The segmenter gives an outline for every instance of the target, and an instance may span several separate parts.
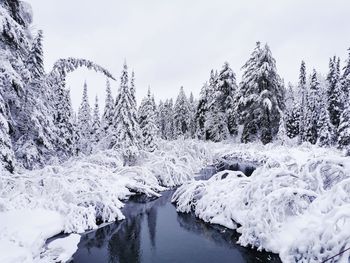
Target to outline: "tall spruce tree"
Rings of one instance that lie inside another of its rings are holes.
[[[345,63],[345,65],[343,69],[343,74],[341,78],[341,84],[345,100],[348,100],[350,95],[350,47],[348,50],[348,57]]]
[[[243,125],[242,142],[246,142],[253,141],[257,139],[261,140],[265,144],[271,142],[274,136],[277,134],[280,120],[280,111],[284,109],[284,102],[285,90],[276,69],[275,61],[267,44],[262,48],[260,47],[260,43],[258,42],[250,58],[243,67],[244,71],[238,98],[238,107],[239,123]]]
[[[227,62],[225,62],[218,76],[216,98],[217,102],[221,107],[220,111],[225,113],[227,120],[227,124],[229,132],[234,135],[237,134],[237,123],[235,111],[236,106],[235,101],[236,93],[238,88],[237,87],[235,75],[233,71]]]
[[[168,99],[170,100],[166,100],[164,106],[165,110],[165,114],[166,118],[164,130],[164,138],[168,140],[172,140],[175,139],[174,126],[174,114],[173,99]]]
[[[350,140],[350,102],[348,101],[346,101],[345,106],[340,118],[340,123],[338,129],[338,147],[342,149],[347,149],[349,152]]]
[[[143,138],[143,145],[145,150],[151,152],[155,151],[157,147],[156,142],[157,133],[156,116],[156,112],[155,112],[150,89],[148,89],[147,97],[144,98],[141,103],[139,110],[139,121],[142,134]]]
[[[286,133],[289,138],[294,138],[299,135],[299,129],[300,123],[299,125],[300,115],[300,104],[296,97],[295,96],[294,90],[292,84],[289,83],[289,86],[286,93],[286,100],[285,119]]]
[[[96,144],[100,139],[100,131],[101,125],[100,116],[98,98],[96,94],[92,120],[92,128],[91,132],[92,138],[91,137],[92,143]]]
[[[194,98],[193,94],[191,91],[189,99],[190,115],[190,127],[189,127],[191,139],[195,137],[196,129],[196,123],[195,119],[196,109],[196,102]]]
[[[92,149],[91,145],[92,137],[91,139],[92,127],[92,121],[91,108],[89,103],[87,87],[87,83],[85,82],[84,84],[82,100],[78,113],[78,121],[79,139],[78,146],[79,152],[81,152],[85,154],[90,154]]]
[[[134,102],[134,95],[135,91],[132,91],[129,87],[128,70],[127,65],[128,64],[124,63],[119,90],[116,101],[114,114],[112,124],[113,122],[113,128],[109,130],[115,136],[111,143],[112,148],[121,150],[124,160],[124,165],[133,165],[137,161],[137,157],[141,148],[142,144],[140,128],[137,119],[137,111],[136,106]]]
[[[164,104],[162,100],[161,102],[160,100],[158,108],[158,112],[157,117],[158,115],[157,122],[157,126],[159,135],[162,139],[166,139],[165,136],[165,129],[167,118],[166,113],[166,109]]]
[[[317,141],[318,135],[317,130],[318,132],[318,123],[320,104],[319,106],[320,87],[319,80],[318,82],[316,70],[313,70],[312,76],[311,76],[309,92],[305,118],[305,141],[315,144]]]
[[[306,129],[305,131],[306,125],[307,104],[308,98],[308,93],[306,81],[306,68],[305,63],[303,60],[301,63],[299,78],[298,89],[299,98],[300,102],[300,108],[299,129],[299,138],[300,142],[304,142],[306,139]]]
[[[280,119],[278,132],[276,138],[278,142],[282,145],[285,145],[287,138],[287,133],[286,126],[285,117],[282,112],[281,115]]]
[[[327,76],[327,81],[328,87],[327,91],[328,99],[328,109],[331,121],[334,126],[337,127],[339,126],[340,116],[341,113],[343,108],[343,95],[342,88],[340,82],[340,70],[339,59],[338,62],[336,58],[334,55],[333,60],[331,57],[329,64],[329,72]]]
[[[195,117],[196,129],[195,137],[202,140],[206,139],[206,133],[205,124],[207,117],[207,116],[209,109],[209,102],[208,104],[209,97],[208,99],[209,94],[208,87],[208,83],[205,83],[201,90],[200,95],[200,96],[196,109]]]
[[[177,137],[180,136],[189,137],[190,129],[190,106],[187,98],[184,91],[183,87],[181,87],[174,107],[174,124],[175,134]]]
[[[334,138],[334,131],[335,133],[334,127],[331,122],[329,114],[327,107],[327,100],[325,96],[322,96],[322,100],[321,101],[319,117],[318,124],[319,125],[318,134],[317,144],[320,146],[330,146],[333,144]]]
[[[108,135],[108,131],[112,124],[114,113],[114,102],[111,90],[109,79],[107,79],[106,84],[106,90],[105,105],[104,110],[101,121],[101,135],[104,137]]]

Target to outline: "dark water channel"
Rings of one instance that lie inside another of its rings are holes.
[[[257,251],[237,245],[238,234],[234,231],[218,226],[210,225],[198,219],[192,214],[177,213],[175,207],[171,202],[171,197],[174,191],[165,191],[160,198],[151,200],[142,195],[131,198],[127,203],[123,210],[126,219],[100,228],[98,230],[83,234],[77,250],[73,257],[73,262],[79,263],[86,262],[136,263],[140,262],[159,263],[175,262],[184,263],[199,263],[252,262],[281,262],[277,255]],[[202,174],[204,178],[209,177],[210,171],[204,171]]]

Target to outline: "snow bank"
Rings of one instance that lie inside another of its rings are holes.
[[[0,223],[1,221],[0,229],[0,262],[5,262],[12,263],[23,262],[27,263],[32,262],[40,257],[40,252],[45,243],[46,239],[56,234],[60,233],[63,228],[64,220],[62,216],[58,212],[41,209],[23,209],[19,210],[9,211],[0,213]]]
[[[48,166],[40,170],[30,171],[23,171],[19,174],[13,175],[4,172],[0,177],[0,251],[10,251],[1,255],[0,262],[29,262],[40,257],[48,259],[57,257],[65,261],[71,256],[71,251],[55,246],[55,243],[43,250],[43,246],[47,238],[61,232],[70,233],[80,233],[86,230],[97,228],[96,220],[103,222],[109,222],[124,219],[121,209],[125,200],[135,193],[143,193],[149,196],[160,196],[159,192],[164,191],[168,187],[173,187],[193,178],[196,172],[213,160],[208,145],[201,146],[201,142],[179,140],[171,142],[159,142],[159,149],[153,153],[143,152],[137,165],[130,167],[123,167],[120,153],[113,151],[102,151],[86,157],[73,158],[61,165]],[[2,224],[5,219],[9,224]],[[48,253],[52,250],[56,253]]]
[[[172,201],[176,203],[178,212],[188,212],[193,210],[197,216],[207,222],[218,224],[234,229],[241,233],[239,243],[244,246],[250,245],[259,249],[265,249],[279,254],[283,262],[321,262],[337,254],[350,246],[350,159],[341,156],[339,151],[328,149],[322,149],[308,145],[293,148],[273,145],[268,146],[256,145],[236,145],[230,154],[225,154],[227,158],[241,158],[245,156],[260,162],[261,166],[254,171],[251,177],[246,177],[242,172],[224,171],[217,174],[207,181],[188,182],[179,188],[174,194]],[[334,259],[340,262],[348,262],[349,252],[349,251]]]

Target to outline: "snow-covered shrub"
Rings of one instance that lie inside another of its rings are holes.
[[[189,182],[180,187],[174,194],[172,201],[177,204],[177,210],[181,212],[188,212],[193,210],[196,216],[207,222],[218,224],[237,230],[241,235],[238,242],[245,247],[249,245],[257,248],[279,253],[283,262],[321,262],[341,252],[350,246],[350,184],[350,159],[341,156],[340,152],[330,149],[322,149],[309,145],[303,145],[299,147],[289,148],[273,145],[250,145],[246,149],[238,144],[225,158],[245,158],[249,161],[260,162],[260,165],[249,178],[239,172],[223,171],[215,175],[207,181],[201,181]],[[347,262],[349,257],[349,251],[337,257],[333,261]]]

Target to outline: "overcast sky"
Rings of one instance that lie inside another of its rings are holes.
[[[129,67],[135,69],[137,96],[139,102],[146,93],[149,84],[157,100],[176,96],[182,84],[187,94],[192,91],[197,98],[203,83],[208,79],[211,68],[220,69],[224,62],[228,61],[236,74],[238,82],[240,81],[241,67],[249,57],[257,41],[268,43],[277,62],[277,68],[280,75],[287,82],[297,80],[301,60],[305,59],[308,71],[314,67],[322,73],[327,71],[329,57],[335,55],[341,56],[343,64],[347,56],[347,50],[350,46],[350,0],[250,0],[246,1],[172,0],[123,0],[26,0],[32,4],[34,15],[33,30],[44,29],[45,67],[49,70],[57,59],[71,56],[90,59],[110,70],[118,80],[112,83],[114,95],[117,90],[123,62],[126,58]],[[68,84],[71,88],[73,107],[77,109],[81,99],[84,79],[88,82],[89,96],[92,103],[97,93],[103,107],[105,96],[105,76],[86,70],[79,70],[69,76]]]

